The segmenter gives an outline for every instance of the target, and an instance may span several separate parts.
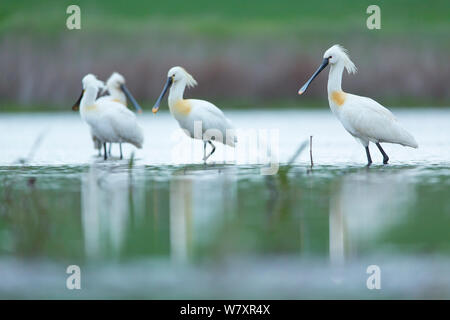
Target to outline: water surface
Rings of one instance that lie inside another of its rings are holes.
[[[177,124],[168,114],[146,115],[140,118],[146,141],[142,150],[125,147],[126,160],[117,160],[117,147],[113,146],[114,159],[103,161],[92,148],[88,129],[76,115],[25,114],[0,116],[0,198],[0,297],[11,298],[450,298],[450,168],[450,111],[425,109],[413,111],[395,111],[397,117],[415,136],[421,146],[417,150],[390,145],[385,148],[391,158],[391,165],[381,166],[381,155],[372,147],[375,166],[366,169],[364,150],[341,127],[328,110],[319,111],[227,112],[242,133],[278,130],[279,143],[270,150],[281,163],[276,175],[261,175],[264,157],[251,158],[248,148],[265,149],[260,136],[256,147],[251,143],[231,154],[222,146],[207,165],[201,163],[201,142],[193,143],[176,133]],[[82,272],[82,291],[66,290],[66,267],[72,264],[80,265]],[[381,270],[381,290],[367,290],[368,265],[378,265]],[[302,142],[313,136],[313,155],[315,166],[311,169],[308,147],[291,165],[286,164]],[[128,161],[134,151],[134,162]]]

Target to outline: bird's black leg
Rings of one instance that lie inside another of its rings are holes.
[[[120,160],[124,159],[123,158],[122,150],[122,146],[120,142],[119,144],[120,150]]]
[[[212,147],[213,148],[210,154],[210,156],[215,152],[216,148],[214,144],[213,145],[212,141],[208,141],[208,142]]]
[[[209,156],[204,157],[204,159],[205,163],[207,159],[214,153],[216,149],[214,144],[209,140],[207,142],[211,145],[212,149],[212,151],[207,155]],[[206,141],[205,143],[205,150],[206,148]]]
[[[110,157],[111,156],[112,144],[111,142],[109,145],[108,153]]]
[[[383,156],[383,163],[386,164],[388,163],[389,159],[388,155],[385,152],[381,146],[380,143],[377,142],[376,145]]]
[[[206,151],[207,141],[203,141],[203,152],[204,156],[203,157],[203,161],[207,162],[206,161]]]
[[[107,152],[106,143],[103,143],[104,151],[104,160],[107,160]]]
[[[216,148],[214,144],[213,145],[212,141],[208,140],[208,143],[211,145],[212,149],[212,150],[209,155],[208,158],[215,152]]]
[[[368,162],[367,166],[370,166],[372,163],[371,154],[370,156],[369,146],[366,146],[365,148]]]

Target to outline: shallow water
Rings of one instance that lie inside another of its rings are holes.
[[[113,146],[113,159],[104,161],[96,156],[86,127],[76,115],[25,114],[0,116],[0,127],[3,133],[0,139],[0,297],[31,298],[383,298],[450,298],[450,126],[450,110],[394,111],[398,118],[415,136],[420,146],[418,150],[390,145],[384,147],[391,159],[389,166],[380,165],[381,155],[372,147],[374,166],[366,169],[364,150],[343,129],[328,110],[318,111],[226,112],[240,131],[239,142],[248,145],[232,152],[220,145],[207,166],[201,163],[202,145],[175,133],[178,124],[167,114],[145,115],[139,119],[145,130],[145,147],[135,152],[134,163],[127,160],[134,148],[124,147],[125,160],[117,160],[117,146]],[[66,290],[66,266],[78,264],[82,271],[82,290]],[[366,285],[368,265],[378,265],[381,271],[381,290],[369,290]],[[298,147],[313,134],[313,155],[315,166],[310,170],[309,145],[291,166],[286,164]],[[260,175],[267,159],[280,160],[279,171],[273,175]],[[275,136],[269,158],[265,149],[264,134],[262,128]]]
[[[265,144],[272,146],[273,159],[284,163],[293,155],[301,143],[313,135],[313,154],[315,163],[325,165],[354,165],[359,166],[367,161],[364,150],[343,128],[328,109],[319,111],[300,111],[296,110],[280,111],[227,111],[227,115],[234,123],[238,131],[239,142],[236,149],[219,145],[215,154],[209,159],[213,162],[230,162],[241,164],[265,163],[267,159]],[[94,151],[88,127],[76,113],[62,113],[60,114],[0,114],[0,127],[3,133],[0,138],[0,165],[9,165],[32,154],[29,165],[84,165],[99,160]],[[391,159],[390,163],[398,165],[419,164],[448,164],[450,160],[450,132],[449,127],[450,109],[393,110],[395,114],[407,130],[413,133],[420,146],[418,150],[387,144],[383,146]],[[147,113],[139,117],[139,121],[144,131],[144,148],[140,150],[128,145],[124,145],[124,152],[126,159],[134,151],[139,164],[152,165],[170,165],[202,163],[202,142],[190,139],[179,130],[177,122],[167,112],[161,111],[156,115]],[[380,163],[382,158],[377,149],[372,144],[371,151],[375,163]],[[309,154],[305,151],[298,159],[297,164],[309,164]],[[119,154],[118,146],[114,144],[112,154],[117,159]]]

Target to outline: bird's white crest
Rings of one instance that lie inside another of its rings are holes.
[[[389,158],[382,148],[380,143],[392,143],[417,148],[418,144],[412,135],[404,129],[389,110],[377,102],[369,98],[343,92],[341,88],[342,75],[345,67],[348,73],[356,73],[356,67],[350,59],[346,50],[341,45],[334,45],[325,52],[324,58],[331,66],[329,75],[328,86],[329,103],[331,109],[341,122],[345,129],[365,147],[369,166],[372,162],[369,150],[369,143],[371,142],[376,144],[383,156],[383,164],[388,163]]]
[[[197,85],[197,81],[193,78],[193,76],[186,71],[183,67],[177,66],[171,68],[168,73],[168,77],[173,77],[174,81],[180,80],[184,79],[186,81],[186,85],[189,87],[193,87]]]
[[[122,75],[117,72],[115,72],[111,74],[111,75],[108,79],[106,84],[107,84],[108,87],[117,87],[122,84],[125,84],[125,79]]]
[[[85,89],[89,86],[93,86],[101,89],[105,89],[105,85],[104,82],[96,78],[96,76],[92,74],[87,74],[87,75],[83,77],[82,82],[84,90]]]
[[[324,58],[326,58],[333,57],[329,59],[330,64],[335,64],[342,63],[349,74],[353,74],[356,73],[357,69],[353,62],[351,60],[348,54],[348,52],[345,48],[338,44],[336,44],[329,48],[324,54]]]
[[[167,73],[168,78],[165,86],[152,111],[155,113],[158,111],[160,103],[169,87],[170,89],[168,100],[170,112],[178,122],[180,126],[188,136],[195,139],[199,139],[204,141],[204,155],[203,160],[205,161],[214,153],[215,147],[212,141],[222,143],[234,147],[237,140],[235,131],[231,122],[218,107],[207,101],[195,99],[184,99],[183,95],[186,86],[192,87],[198,84],[195,80],[183,67],[176,66],[171,68]],[[207,156],[206,154],[206,143],[209,143],[213,149]]]

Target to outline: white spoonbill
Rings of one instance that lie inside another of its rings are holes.
[[[93,134],[92,129],[91,132],[91,137],[94,145],[94,149],[98,150],[99,154],[97,155],[101,156],[101,152],[102,144],[98,138]],[[97,79],[100,89],[98,95],[99,96],[100,96],[102,91],[106,91],[106,87],[103,81]],[[79,111],[79,104],[77,103],[72,106],[72,110],[75,111]]]
[[[324,53],[323,61],[317,70],[298,92],[299,95],[303,94],[314,79],[329,63],[330,69],[328,81],[328,96],[330,108],[340,121],[346,130],[362,144],[365,148],[369,167],[372,161],[369,149],[369,142],[375,143],[382,155],[384,164],[388,163],[389,158],[379,143],[390,143],[417,148],[418,144],[412,135],[403,128],[391,112],[380,104],[369,98],[351,94],[342,91],[341,86],[342,75],[345,67],[348,73],[356,73],[356,67],[350,59],[345,49],[339,45],[334,45]]]
[[[135,114],[119,102],[103,99],[102,101],[96,99],[99,90],[102,86],[102,82],[97,79],[94,75],[88,74],[82,79],[83,90],[79,98],[74,107],[79,106],[81,118],[90,126],[92,134],[102,143],[104,150],[104,159],[107,159],[106,143],[120,143],[124,142],[132,144],[138,148],[142,148],[143,140],[142,129],[138,126]]]
[[[212,141],[217,141],[230,146],[234,147],[237,140],[233,126],[230,120],[226,118],[222,111],[210,102],[202,100],[192,99],[184,99],[183,96],[186,86],[193,87],[198,84],[193,77],[182,67],[177,66],[170,69],[168,73],[168,78],[161,94],[157,100],[152,110],[153,114],[158,111],[161,101],[169,88],[170,88],[168,103],[170,111],[186,134],[192,138],[203,140],[204,143],[203,148],[204,154],[203,161],[205,161],[215,152],[215,146]],[[212,149],[210,153],[206,155],[207,142],[211,145]],[[201,128],[197,129],[200,124]]]
[[[127,97],[131,101],[137,113],[142,113],[142,109],[128,89],[125,83],[125,79],[122,75],[117,72],[113,72],[106,82],[106,88],[110,95],[101,96],[98,100],[100,101],[105,99],[115,101],[127,106]]]
[[[98,101],[108,100],[117,102],[127,106],[127,97],[131,101],[137,113],[142,113],[142,109],[131,93],[128,89],[125,83],[125,79],[122,75],[117,72],[113,72],[106,82],[106,89],[109,93],[109,95],[106,95],[99,98]],[[122,159],[122,146],[119,142],[120,152],[120,156]],[[111,155],[111,143],[109,146],[109,154]]]

